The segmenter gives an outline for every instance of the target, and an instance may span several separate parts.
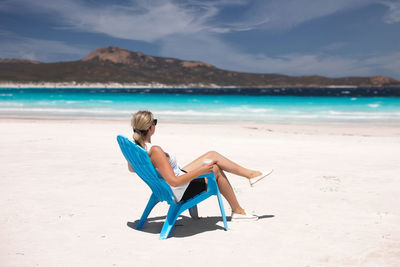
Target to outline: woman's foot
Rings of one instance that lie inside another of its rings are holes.
[[[239,207],[233,210],[232,211],[231,217],[231,221],[235,222],[254,221],[258,220],[258,216],[251,214],[247,214],[245,210],[243,208]]]
[[[232,212],[231,217],[231,222],[239,222],[254,221],[258,220],[258,216],[256,215],[244,213],[244,214]]]
[[[249,182],[251,187],[253,187],[255,183],[256,183],[263,179],[267,176],[271,174],[273,171],[273,169],[269,169],[271,170],[261,171],[263,172],[258,171],[253,177],[249,178]]]

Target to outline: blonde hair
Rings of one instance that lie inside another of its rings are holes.
[[[146,147],[144,139],[147,134],[149,129],[150,129],[153,124],[154,119],[153,115],[150,111],[140,110],[134,114],[131,120],[131,125],[134,131],[133,138],[136,144],[140,146],[145,149]]]

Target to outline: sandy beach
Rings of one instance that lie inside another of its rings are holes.
[[[229,230],[224,232],[216,197],[210,198],[199,205],[200,220],[192,220],[186,211],[168,240],[160,241],[158,236],[167,211],[166,203],[158,204],[150,215],[150,219],[141,232],[134,229],[150,195],[150,190],[136,175],[128,172],[126,163],[116,142],[116,136],[120,134],[131,137],[130,120],[4,119],[0,120],[0,241],[0,266],[246,266],[400,266],[400,153],[400,127],[391,126],[359,125],[276,125],[241,123],[236,124],[164,123],[160,120],[152,142],[175,154],[180,164],[184,165],[208,150],[215,150],[249,168],[260,169],[274,168],[275,173],[252,189],[246,179],[233,175],[228,176],[241,204],[247,211],[261,216],[258,221],[245,223],[228,222]],[[224,201],[226,213],[230,215],[229,205]]]

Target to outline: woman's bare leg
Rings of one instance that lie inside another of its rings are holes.
[[[245,168],[230,160],[223,156],[217,152],[213,151],[209,151],[192,162],[182,168],[186,171],[191,171],[200,167],[205,159],[210,159],[214,161],[219,167],[221,169],[224,171],[248,178],[249,179],[257,176],[261,174],[261,172]]]
[[[243,214],[245,214],[245,210],[239,204],[235,194],[232,187],[229,182],[224,172],[217,166],[219,165],[214,165],[214,170],[213,170],[218,186],[219,189],[221,193],[225,198],[228,202],[232,210],[232,212]]]

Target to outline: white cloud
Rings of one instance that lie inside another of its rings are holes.
[[[200,32],[212,32],[221,34],[233,31],[246,31],[254,29],[277,29],[293,27],[304,22],[330,15],[338,12],[361,7],[376,3],[384,4],[390,8],[384,20],[389,23],[398,22],[400,18],[400,1],[396,0],[281,0],[231,0],[201,1],[191,0],[187,1],[167,0],[132,0],[123,5],[101,4],[79,0],[42,0],[38,1],[24,0],[5,0],[0,6],[0,10],[10,11],[13,7],[15,12],[29,12],[44,13],[55,17],[66,26],[79,31],[101,33],[117,38],[152,42],[176,34],[196,34]],[[218,14],[231,6],[237,6],[243,9],[241,13],[236,16],[233,21],[222,21]]]
[[[387,23],[391,24],[395,23],[400,22],[400,1],[388,1],[383,3],[389,7],[389,11],[384,17],[384,21]]]
[[[59,19],[70,28],[86,32],[102,33],[114,37],[123,39],[147,41],[150,42],[160,39],[172,34],[191,34],[208,29],[207,20],[215,16],[218,12],[217,6],[209,4],[185,5],[170,1],[132,1],[127,5],[88,5],[80,1],[74,0],[43,0],[39,1],[23,0],[15,0],[5,7],[9,10],[13,6],[16,10],[19,6],[24,9],[28,9],[32,12],[51,14]]]
[[[4,31],[0,33],[5,38],[0,43],[0,58],[13,58],[35,60],[44,62],[57,61],[61,56],[70,60],[77,60],[87,55],[91,51],[88,49],[72,46],[60,41],[36,39],[16,36],[8,32]]]
[[[142,12],[128,12],[116,9],[100,9],[95,12],[85,12],[87,15],[69,13],[70,24],[79,29],[85,31],[92,31],[106,34],[115,37],[126,39],[149,41],[153,41],[175,33],[188,34],[200,31],[204,27],[202,22],[215,11],[210,9],[204,14],[197,17],[193,16],[190,11],[183,9],[176,5],[167,2],[160,5],[149,8],[143,6]]]
[[[390,55],[373,55],[364,59],[359,59],[340,56],[331,56],[323,53],[309,54],[285,54],[277,56],[270,56],[263,54],[254,55],[254,54],[243,53],[229,46],[223,42],[216,36],[209,35],[207,36],[195,36],[191,38],[187,38],[187,36],[176,36],[169,38],[163,44],[162,54],[165,56],[180,57],[188,60],[200,60],[214,65],[219,68],[245,72],[268,73],[276,73],[292,75],[321,75],[329,77],[354,76],[367,76],[388,73],[396,78],[400,78],[400,53],[394,53]]]
[[[230,24],[231,27],[238,30],[259,28],[270,29],[276,29],[289,28],[308,21],[330,15],[339,12],[369,5],[373,3],[379,2],[379,0],[253,0],[251,7],[244,14],[239,23],[234,23]]]
[[[382,4],[390,8],[383,19],[385,23],[391,23],[400,22],[400,0],[253,0],[247,2],[247,7],[241,15],[235,18],[235,22],[222,22],[215,30],[215,32],[224,33],[234,31],[246,31],[256,29],[284,29],[294,27],[305,22],[324,17],[340,12],[344,12],[350,10],[365,7],[372,4]],[[244,5],[243,1],[241,4]]]

